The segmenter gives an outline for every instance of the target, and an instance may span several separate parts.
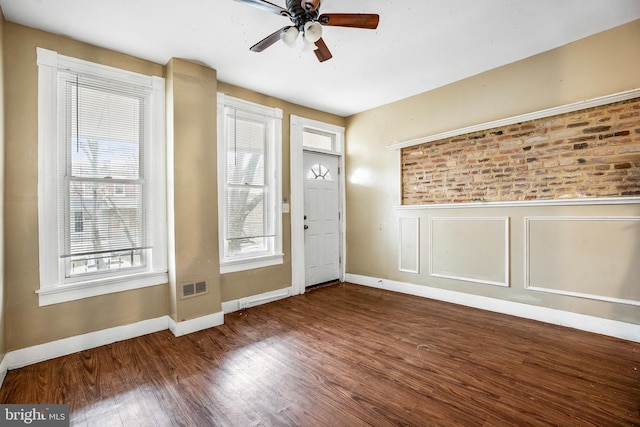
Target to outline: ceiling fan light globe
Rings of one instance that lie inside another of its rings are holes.
[[[310,52],[316,50],[318,47],[314,44],[316,43],[309,41],[305,36],[304,38],[304,42],[302,50],[304,52]]]
[[[319,40],[322,36],[322,25],[317,22],[308,21],[310,22],[305,23],[304,28],[304,33],[305,39],[312,43],[314,43]]]
[[[297,38],[299,34],[299,32],[296,27],[291,27],[281,33],[280,37],[282,42],[286,45],[291,48],[295,48]]]

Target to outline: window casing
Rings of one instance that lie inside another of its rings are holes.
[[[219,237],[221,274],[273,265],[282,264],[281,187],[281,167],[282,111],[218,94],[218,163]]]
[[[38,48],[39,86],[39,174],[40,288],[39,292],[40,306],[130,289],[167,283],[165,138],[164,133],[164,79],[125,71],[59,55],[55,52]]]

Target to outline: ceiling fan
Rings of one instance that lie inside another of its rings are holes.
[[[256,52],[261,52],[281,39],[288,46],[293,47],[299,34],[303,33],[304,45],[303,50],[314,50],[316,56],[321,63],[333,57],[322,37],[322,26],[334,26],[369,29],[376,29],[379,22],[379,15],[375,14],[343,13],[337,13],[319,14],[321,0],[286,0],[286,9],[265,0],[235,0],[239,2],[249,4],[263,10],[289,18],[293,25],[283,27],[252,46],[250,50]]]

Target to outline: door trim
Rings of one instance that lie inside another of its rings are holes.
[[[345,226],[346,222],[345,177],[344,140],[344,128],[329,124],[297,116],[291,114],[290,119],[290,183],[291,189],[290,198],[291,248],[292,280],[292,295],[304,294],[305,290],[304,228],[304,182],[303,155],[304,151],[315,151],[326,154],[333,154],[339,158],[339,165],[341,172],[339,176],[339,208],[341,213],[340,222],[340,255],[341,259],[340,272],[340,280],[344,280],[346,272],[346,241]],[[305,149],[303,145],[303,132],[305,128],[312,128],[336,134],[336,151]]]

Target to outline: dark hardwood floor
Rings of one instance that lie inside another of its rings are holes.
[[[51,360],[9,372],[0,391],[1,403],[70,403],[72,425],[157,426],[220,426],[285,425],[308,426],[408,425],[417,426],[619,426],[640,425],[640,344],[547,324],[350,284],[341,284],[317,289],[302,295],[225,316],[225,325],[176,338],[168,330]]]

